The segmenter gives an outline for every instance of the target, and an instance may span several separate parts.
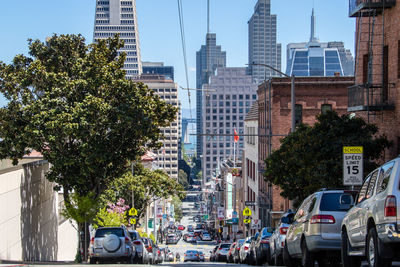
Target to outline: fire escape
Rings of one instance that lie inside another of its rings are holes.
[[[391,88],[394,86],[388,83],[388,47],[385,43],[385,9],[389,9],[396,4],[396,0],[349,0],[349,16],[357,18],[357,31],[356,52],[355,73],[356,77],[362,77],[362,81],[356,78],[356,84],[348,88],[348,112],[362,111],[366,111],[369,122],[370,116],[376,116],[381,115],[383,120],[383,110],[394,110],[394,104],[391,100]],[[359,70],[360,60],[363,68]]]

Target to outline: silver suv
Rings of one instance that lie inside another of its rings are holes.
[[[344,267],[351,266],[360,266],[361,261],[366,258],[370,266],[380,266],[378,267],[391,266],[391,261],[400,259],[400,219],[399,208],[400,192],[399,188],[400,182],[400,157],[386,163],[369,174],[365,180],[356,199],[354,207],[352,207],[344,218],[341,230],[342,234],[342,261]]]
[[[351,191],[322,189],[306,198],[301,205],[290,224],[286,236],[285,245],[283,251],[283,259],[286,266],[296,266],[301,259],[301,266],[308,267],[315,266],[315,261],[318,261],[319,266],[339,266],[340,262],[341,239],[340,230],[343,219],[351,205],[340,205],[340,197],[349,193],[356,194]]]
[[[128,263],[132,263],[135,256],[135,247],[133,246],[131,238],[126,228],[124,227],[103,227],[96,230],[94,235],[91,240],[89,249],[90,261],[91,264],[95,264],[97,262],[102,262],[108,260],[112,260],[116,262],[124,261]]]

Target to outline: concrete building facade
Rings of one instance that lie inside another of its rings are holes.
[[[291,124],[291,78],[272,78],[272,79],[260,85],[257,92],[258,94],[259,144],[258,148],[259,158],[259,179],[262,180],[265,167],[265,160],[272,152],[280,147],[280,139],[290,132]],[[336,112],[340,115],[347,113],[347,88],[354,83],[354,77],[300,77],[295,79],[295,102],[296,106],[295,113],[296,123],[304,123],[312,126],[316,120],[316,116],[325,110],[332,110]],[[266,203],[270,209],[270,224],[275,227],[281,215],[291,207],[290,202],[280,195],[281,190],[278,186],[266,184],[260,186],[261,194],[266,194]]]
[[[215,75],[211,75],[209,84],[203,86],[204,89],[211,89],[207,93],[203,95],[203,110],[202,117],[203,123],[202,127],[205,134],[207,134],[202,136],[203,151],[202,156],[202,169],[204,178],[209,179],[218,166],[218,161],[222,161],[228,158],[234,159],[234,129],[239,134],[244,134],[244,119],[257,97],[256,93],[257,85],[252,82],[252,77],[246,74],[246,68],[218,68]],[[236,161],[241,160],[244,143],[243,135],[236,144]]]
[[[400,154],[400,110],[400,3],[395,1],[387,0],[386,1],[380,0],[374,1],[374,5],[371,8],[367,0],[360,1],[350,0],[350,6],[349,15],[356,18],[356,49],[355,82],[348,90],[349,104],[348,111],[354,113],[369,122],[377,125],[379,129],[379,134],[385,134],[389,140],[393,142],[393,146],[386,151],[384,160],[392,159]]]
[[[119,52],[125,52],[127,56],[124,66],[127,78],[135,78],[140,75],[142,70],[139,37],[136,9],[136,0],[96,0],[96,6],[94,30],[94,41],[96,42],[102,39],[113,38],[115,34],[119,34],[120,39],[124,40],[124,47],[119,50]]]
[[[157,95],[167,103],[179,108],[179,112],[175,121],[173,121],[169,127],[162,127],[161,130],[164,136],[164,140],[160,140],[163,144],[162,148],[156,151],[151,151],[157,156],[153,163],[165,171],[174,179],[178,179],[178,160],[181,132],[181,115],[180,111],[181,105],[178,99],[178,85],[171,80],[166,78],[162,75],[147,75],[143,74],[135,81],[142,82],[147,85],[149,89],[153,90]]]
[[[255,63],[262,64],[266,64],[280,70],[281,68],[281,44],[277,43],[277,16],[271,14],[271,0],[258,0],[254,8],[254,13],[248,22],[249,40],[248,39],[249,47],[249,64]],[[279,76],[275,72],[263,66],[250,65],[249,70],[255,83],[259,83],[272,76]]]
[[[200,50],[196,54],[196,89],[202,89],[203,85],[209,83],[209,78],[215,73],[216,69],[222,67],[226,67],[226,52],[221,50],[221,46],[217,45],[216,40],[216,33],[207,33],[206,38],[206,45],[202,45]],[[200,90],[196,90],[196,134],[197,132],[196,148],[197,158],[200,158],[200,155],[202,155],[202,149],[203,147],[201,134],[203,133],[204,129],[203,130],[202,114],[204,113],[203,106],[203,97],[204,93]]]

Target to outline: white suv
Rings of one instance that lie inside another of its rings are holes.
[[[370,267],[380,266],[379,267],[391,266],[391,261],[400,259],[400,215],[398,210],[400,198],[400,170],[399,166],[400,162],[400,157],[386,163],[369,174],[365,180],[356,199],[355,204],[348,212],[343,220],[341,229],[342,237],[342,261],[344,267],[353,266],[360,266],[362,260],[366,258]],[[342,203],[347,201],[341,199]]]

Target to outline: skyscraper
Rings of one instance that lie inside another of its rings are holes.
[[[314,10],[313,8],[311,18],[311,31],[309,42],[297,43],[291,43],[287,45],[287,64],[286,75],[305,76],[334,76],[336,73],[342,76],[352,76],[354,73],[354,60],[349,49],[345,49],[343,42],[333,42],[321,43],[315,35],[316,30]]]
[[[206,38],[206,45],[202,45],[200,50],[196,54],[196,88],[201,89],[204,84],[208,84],[210,76],[214,74],[216,69],[220,67],[226,67],[226,52],[221,50],[221,46],[217,46],[216,41],[216,33],[207,33]],[[201,134],[203,133],[202,124],[202,119],[203,107],[202,103],[203,93],[201,90],[196,90],[196,122],[197,144],[196,150],[198,159],[202,152],[202,138]]]
[[[121,52],[125,52],[127,56],[124,66],[127,78],[137,78],[141,73],[141,63],[139,39],[139,35],[138,31],[135,0],[106,0],[102,1],[96,0],[96,7],[95,21],[94,34],[94,40],[95,42],[101,39],[106,39],[112,37],[119,32],[120,36],[120,39],[124,40],[125,46],[119,50]]]
[[[281,44],[277,43],[277,15],[271,15],[271,5],[270,0],[258,0],[254,9],[254,13],[248,22],[249,30],[249,64],[255,63],[260,64],[265,64],[273,67],[279,70],[281,69]],[[264,66],[258,66],[250,65],[249,69],[253,78],[254,82],[258,83],[269,77],[278,75],[274,71]]]

